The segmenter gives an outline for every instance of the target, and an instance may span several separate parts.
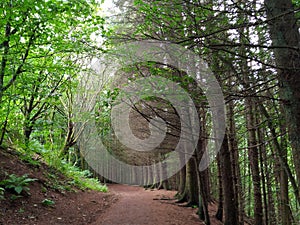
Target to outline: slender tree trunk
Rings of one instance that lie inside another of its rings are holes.
[[[208,207],[208,203],[211,201],[209,177],[209,169],[200,172],[198,168],[198,166],[202,158],[206,151],[207,141],[204,137],[207,135],[206,132],[206,127],[205,125],[206,119],[205,115],[206,111],[200,107],[198,107],[199,109],[198,114],[199,112],[200,127],[201,127],[200,131],[199,140],[198,138],[197,148],[195,152],[195,156],[197,172],[198,188],[198,203],[199,207],[198,214],[200,219],[205,221],[205,225],[210,225],[210,220]]]
[[[262,225],[263,223],[263,207],[262,203],[261,182],[259,164],[258,150],[256,136],[256,131],[255,127],[256,125],[253,114],[255,105],[254,106],[253,101],[250,97],[245,100],[246,114],[247,125],[248,133],[248,152],[250,164],[251,174],[252,172],[252,178],[254,190],[254,224],[257,225]]]
[[[263,128],[257,128],[257,132],[259,147],[258,146],[259,156],[259,162],[261,178],[262,189],[262,193],[264,210],[263,216],[264,214],[264,224],[268,225],[269,223],[268,203],[267,196],[267,190],[266,183],[265,172],[264,168],[265,168],[263,153],[266,152],[266,148],[264,144],[264,133],[265,133]],[[261,119],[257,114],[256,116],[256,124],[260,124],[261,123]]]
[[[236,207],[236,201],[234,191],[232,172],[232,168],[231,164],[230,153],[228,145],[228,141],[227,134],[226,132],[223,142],[220,153],[221,162],[222,162],[221,166],[222,170],[222,176],[223,180],[222,181],[224,193],[224,207],[225,219],[224,223],[225,225],[229,225],[238,224],[238,215]]]
[[[298,203],[299,204],[300,204],[300,200],[299,189],[297,186],[297,184],[296,180],[293,175],[291,169],[288,164],[286,160],[282,157],[282,153],[286,150],[284,149],[280,149],[282,148],[277,139],[277,135],[275,127],[269,114],[268,113],[268,112],[262,104],[260,104],[260,109],[262,113],[266,118],[268,122],[268,126],[270,130],[271,135],[273,140],[273,143],[275,151],[275,157],[279,159],[278,160],[280,165],[280,170],[283,169],[284,169],[284,171],[288,177],[291,183],[291,185],[294,191],[295,197]],[[280,183],[280,178],[278,182]]]
[[[267,212],[269,216],[269,224],[272,225],[277,225],[277,217],[274,202],[273,192],[272,187],[274,184],[272,181],[272,180],[269,167],[270,167],[270,163],[267,159],[267,155],[266,152],[262,152],[265,170],[266,177],[266,181],[268,200],[268,208]]]
[[[199,192],[198,196],[199,202],[199,210],[198,212],[200,219],[204,220],[206,225],[210,225],[210,221],[208,207],[208,199],[209,193],[206,192],[206,188],[205,175],[206,177],[205,171],[199,172],[197,169],[198,173],[198,188]],[[203,215],[200,214],[203,212]],[[202,211],[201,209],[202,207]]]
[[[3,124],[1,129],[0,142],[0,147],[3,143],[4,139],[5,136],[8,123],[8,117],[10,113],[10,102],[9,100],[8,105],[9,106],[6,113],[5,120]]]
[[[161,177],[167,177],[167,164],[168,163],[164,162],[162,164],[162,170],[161,170],[162,172]],[[166,180],[162,180],[162,186],[165,190],[169,190],[170,189],[169,184],[169,183],[168,179],[164,179]]]
[[[218,188],[219,186],[218,190],[219,194],[218,195],[218,209],[216,214],[216,218],[220,221],[223,221],[223,209],[224,211],[223,204],[223,200],[224,202],[223,195],[222,172],[221,164],[220,160],[220,156],[218,154],[217,159],[218,175],[218,182],[219,180]]]
[[[185,166],[180,170],[179,175],[179,180],[178,189],[178,193],[177,195],[179,196],[183,194],[185,188],[186,176],[186,166]]]
[[[292,220],[291,209],[290,211],[289,200],[289,196],[288,177],[284,169],[285,168],[280,167],[280,175],[279,173],[280,179],[280,198],[279,207],[281,214],[281,221],[282,225],[287,225],[291,224]],[[280,154],[285,163],[288,164],[287,159],[287,150],[286,152],[287,146],[287,141],[285,137],[281,137],[281,149]],[[286,125],[284,122],[284,118],[282,118],[282,121],[280,125],[280,130],[282,134],[287,130]]]
[[[243,225],[244,223],[244,196],[242,190],[242,184],[240,172],[238,146],[236,134],[236,127],[234,119],[234,105],[233,101],[230,101],[228,105],[228,134],[229,148],[231,155],[232,166],[233,176],[234,185],[235,197],[237,199],[236,204],[237,204],[236,208],[238,209],[239,220],[239,224]]]

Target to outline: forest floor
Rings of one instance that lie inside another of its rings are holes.
[[[72,191],[60,190],[64,178],[57,174],[56,184],[53,184],[53,180],[49,180],[49,174],[53,172],[47,166],[43,164],[37,167],[19,160],[17,156],[8,152],[0,151],[0,180],[4,179],[5,173],[19,175],[28,174],[29,177],[38,179],[29,186],[31,195],[19,198],[15,200],[10,200],[11,194],[5,194],[6,200],[0,200],[0,225],[49,225],[85,225],[89,224],[96,225],[164,225],[200,225],[205,224],[199,220],[196,214],[197,209],[183,207],[176,204],[174,199],[175,191],[157,190],[146,190],[140,187],[115,184],[109,186],[109,192],[105,193],[93,191],[84,191],[76,189]],[[221,223],[214,218],[216,207],[215,205],[210,205],[211,221],[213,225],[220,225]],[[53,201],[55,204],[48,206],[41,203],[46,199]]]
[[[166,225],[204,225],[203,221],[200,221],[196,213],[197,209],[181,206],[175,203],[174,195],[175,195],[177,191],[157,190],[150,189],[146,190],[140,187],[114,184],[109,186],[109,191],[118,197],[118,201],[114,204],[99,217],[92,225]],[[213,218],[216,211],[215,204],[210,206],[211,219],[212,225],[218,225],[223,224]]]

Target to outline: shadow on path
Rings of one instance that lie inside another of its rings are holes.
[[[177,193],[173,191],[159,190],[146,190],[140,187],[116,184],[112,185],[109,185],[109,191],[117,195],[119,200],[114,204],[103,214],[97,220],[93,225],[203,225],[204,223],[199,220],[196,214],[196,209],[180,207],[174,204],[173,196]]]

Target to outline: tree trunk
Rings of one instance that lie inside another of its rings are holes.
[[[218,179],[219,183],[218,185],[219,189],[218,187],[219,194],[218,205],[218,209],[216,215],[215,214],[216,218],[220,221],[223,221],[223,195],[222,178],[222,171],[220,159],[220,157],[218,154],[217,159],[218,175]]]
[[[285,168],[280,167],[280,175],[279,173],[280,179],[280,198],[279,207],[281,214],[280,219],[281,217],[281,224],[283,225],[287,225],[291,224],[292,220],[292,218],[289,201],[289,196],[288,177],[284,169]],[[280,153],[279,153],[286,164],[288,164],[287,159],[287,151],[284,150],[287,149],[287,140],[284,136],[283,138],[282,136],[280,145],[281,143]],[[282,117],[282,121],[280,125],[280,129],[282,134],[285,133],[286,129],[287,129],[283,119]]]
[[[257,225],[262,225],[263,223],[263,207],[262,202],[261,183],[259,165],[259,156],[256,137],[256,130],[255,128],[256,124],[254,118],[254,110],[255,104],[254,106],[253,101],[250,97],[245,100],[246,113],[246,117],[248,133],[248,152],[250,164],[251,174],[252,172],[252,178],[254,190],[254,224]]]
[[[26,145],[28,143],[31,135],[33,131],[33,126],[28,124],[25,124],[23,129],[23,133]]]
[[[229,225],[238,224],[238,215],[236,207],[236,201],[234,191],[232,172],[230,153],[228,145],[228,142],[227,133],[226,133],[223,141],[220,153],[221,163],[222,172],[222,176],[223,180],[222,179],[224,194],[224,207],[225,219],[224,223],[225,225]]]
[[[189,206],[198,205],[199,201],[199,192],[198,187],[197,162],[196,157],[194,154],[188,161],[185,167],[186,168],[186,172],[185,185],[184,192],[180,195],[178,200],[177,203],[180,203],[187,202],[187,206]]]
[[[264,211],[264,224],[268,225],[269,223],[268,203],[267,196],[267,191],[265,173],[265,157],[263,157],[263,152],[264,154],[267,150],[266,147],[264,143],[264,136],[265,132],[264,128],[258,128],[257,131],[258,140],[259,146],[258,151],[259,149],[259,162],[262,185],[262,192]],[[262,122],[260,117],[257,114],[256,119],[256,124],[260,124]]]
[[[180,170],[179,175],[179,180],[178,191],[177,196],[181,196],[184,192],[186,179],[186,166],[185,166]]]
[[[289,179],[291,183],[291,185],[294,191],[295,197],[299,205],[300,203],[299,189],[297,186],[296,180],[294,177],[290,167],[289,166],[287,162],[282,155],[283,154],[285,150],[282,150],[282,148],[280,145],[278,140],[277,139],[277,134],[275,125],[273,123],[272,119],[265,108],[261,103],[260,106],[260,110],[267,120],[270,131],[272,138],[275,151],[275,157],[278,158],[279,163],[281,168],[279,170],[284,169],[285,172]],[[278,182],[280,183],[280,179]]]
[[[233,175],[234,187],[236,201],[239,218],[239,224],[243,225],[244,223],[244,196],[242,192],[242,184],[240,170],[239,159],[238,146],[236,134],[236,126],[234,118],[234,102],[230,101],[228,105],[228,137],[229,149],[231,154],[232,166]]]
[[[300,131],[300,78],[299,74],[300,70],[300,55],[299,51],[300,43],[299,26],[298,28],[293,9],[292,0],[265,0],[265,4],[272,42],[274,49],[275,56],[278,72],[278,79],[280,83],[280,92],[285,113],[286,118],[286,122],[288,125],[289,136],[291,143],[296,174],[298,181],[298,187],[300,187]]]
[[[198,173],[198,188],[199,192],[198,196],[199,202],[199,210],[198,212],[200,219],[204,220],[206,225],[210,225],[210,221],[208,207],[208,199],[209,193],[206,192],[206,181],[205,177],[206,177],[205,171],[199,172],[197,169]]]
[[[197,166],[197,162],[195,156],[192,156],[188,162],[186,166],[187,171],[186,172],[186,182],[187,200],[187,206],[199,205],[199,194],[198,185]]]

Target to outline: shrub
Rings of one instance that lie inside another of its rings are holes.
[[[19,195],[24,191],[28,194],[30,194],[30,188],[28,187],[29,183],[30,183],[38,179],[35,179],[29,178],[27,174],[25,174],[22,176],[18,176],[14,174],[10,174],[7,179],[3,180],[0,182],[0,186],[4,187],[5,189],[12,190],[17,194]]]

